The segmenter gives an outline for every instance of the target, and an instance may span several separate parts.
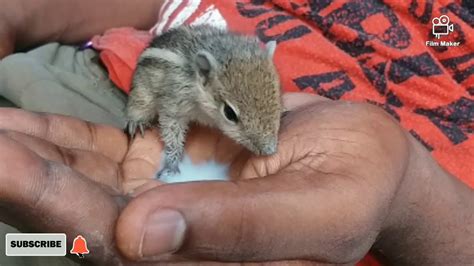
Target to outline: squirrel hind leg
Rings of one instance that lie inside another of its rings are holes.
[[[155,178],[160,180],[165,181],[175,176],[180,174],[180,172],[179,168],[175,169],[170,168],[166,167],[165,167],[157,173]]]
[[[188,122],[179,120],[174,116],[163,115],[159,117],[159,125],[161,132],[161,138],[164,143],[164,153],[165,157],[164,164],[161,170],[157,173],[157,178],[160,179],[171,176],[180,174],[179,165],[184,157],[184,147],[186,135],[188,128]]]

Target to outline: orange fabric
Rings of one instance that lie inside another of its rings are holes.
[[[196,23],[203,20],[222,23],[231,30],[248,34],[256,34],[264,43],[274,39],[278,43],[275,59],[285,92],[302,91],[321,95],[335,100],[340,99],[373,103],[383,108],[399,121],[401,125],[420,141],[443,167],[474,189],[474,17],[472,1],[438,0],[413,0],[409,1],[387,0],[383,2],[376,0],[341,1],[321,0],[275,0],[271,1],[251,0],[168,0],[162,9],[160,21],[153,30],[158,33],[180,23]],[[138,48],[124,42],[118,46],[102,52],[104,62],[111,73],[111,78],[124,92],[129,90],[122,84],[129,84],[134,60],[128,60],[127,68],[119,68],[122,52]],[[432,33],[432,19],[446,14],[453,25],[453,31],[447,36],[442,36],[437,40]],[[461,43],[456,47],[428,47],[426,41],[453,41]],[[376,265],[373,257],[368,256],[357,265]],[[123,39],[131,38],[137,34],[124,33]]]
[[[107,68],[109,74],[109,78],[113,81],[116,86],[122,89],[125,93],[129,93],[133,72],[136,66],[137,59],[142,51],[146,48],[152,36],[146,32],[138,31],[132,28],[119,28],[109,30],[102,36],[95,36],[92,40],[92,44],[94,48],[100,50],[100,59]]]

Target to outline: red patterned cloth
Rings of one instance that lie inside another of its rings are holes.
[[[132,28],[120,28],[108,30],[103,36],[95,36],[92,40],[92,45],[95,49],[100,50],[100,59],[107,68],[109,75],[109,77],[114,83],[118,87],[128,94],[130,89],[133,72],[136,66],[137,59],[141,53],[152,39],[152,35],[147,32],[138,31]]]
[[[315,93],[336,100],[340,99],[372,103],[382,107],[425,146],[442,166],[469,186],[474,188],[474,11],[473,1],[438,0],[385,1],[369,0],[350,1],[312,0],[227,0],[223,1],[207,0],[167,0],[160,13],[160,20],[150,33],[157,34],[182,24],[210,23],[238,32],[257,35],[264,43],[274,39],[278,43],[275,60],[285,91]],[[130,81],[137,56],[149,39],[143,37],[143,32],[128,30],[116,35],[111,32],[96,38],[96,48],[102,48],[101,57],[118,87],[128,93]],[[436,37],[433,33],[433,19],[445,15],[451,20],[447,25],[443,19],[435,28],[436,32],[450,33]],[[433,42],[451,41],[458,47],[428,46]],[[373,258],[368,256],[358,265],[376,265]],[[127,67],[120,67],[125,60]],[[118,44],[113,40],[122,40]]]

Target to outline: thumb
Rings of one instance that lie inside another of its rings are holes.
[[[118,247],[125,256],[133,260],[160,261],[197,260],[216,261],[262,261],[304,259],[310,259],[330,262],[331,258],[346,259],[347,255],[337,254],[334,241],[335,223],[337,219],[334,209],[345,211],[340,205],[351,206],[346,202],[340,202],[343,197],[311,191],[310,180],[304,172],[300,172],[301,179],[289,178],[291,174],[233,182],[199,182],[164,185],[147,192],[134,199],[125,209],[119,218],[116,229],[116,238]],[[337,231],[339,236],[345,232]],[[325,243],[325,239],[333,241]],[[347,248],[342,244],[340,248]]]

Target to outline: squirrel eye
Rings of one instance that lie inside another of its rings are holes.
[[[237,115],[233,109],[226,103],[224,105],[223,111],[226,118],[227,119],[232,122],[235,123],[239,122],[238,121],[238,119]]]

